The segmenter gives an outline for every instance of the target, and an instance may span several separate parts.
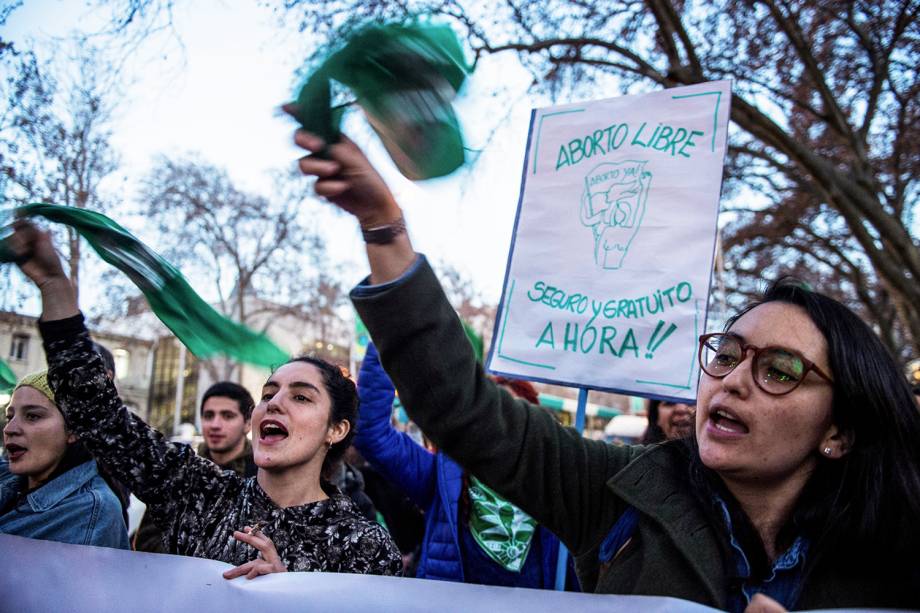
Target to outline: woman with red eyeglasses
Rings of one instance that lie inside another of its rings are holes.
[[[329,156],[308,155],[300,160],[302,173],[317,177],[315,192],[355,216],[363,229],[372,275],[352,291],[352,300],[372,336],[409,415],[438,446],[488,486],[556,533],[575,556],[582,588],[596,592],[672,596],[738,612],[749,607],[825,608],[855,606],[920,608],[920,532],[914,525],[920,517],[920,416],[897,365],[872,331],[842,304],[793,283],[778,283],[731,321],[724,333],[701,338],[701,376],[693,436],[652,446],[617,446],[585,439],[491,382],[477,364],[460,324],[424,257],[414,252],[398,205],[379,175],[350,140],[327,147],[318,137],[298,130],[294,141],[310,153],[327,152]]]

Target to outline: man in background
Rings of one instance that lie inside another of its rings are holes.
[[[251,428],[251,416],[254,406],[253,399],[247,390],[238,384],[224,381],[213,384],[204,394],[201,407],[201,422],[204,441],[198,450],[199,455],[211,460],[224,469],[231,469],[245,477],[254,476],[257,470],[253,460],[252,448],[247,436]]]
[[[212,461],[222,468],[232,470],[245,477],[254,476],[258,470],[253,459],[252,447],[247,437],[251,427],[251,416],[254,406],[253,398],[245,388],[233,382],[223,381],[214,384],[206,390],[201,403],[201,419],[204,442],[198,447],[198,454]],[[133,544],[134,550],[157,553],[167,553],[161,530],[146,516],[138,527]]]

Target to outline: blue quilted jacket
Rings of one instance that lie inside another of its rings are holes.
[[[464,578],[461,550],[458,540],[458,510],[461,493],[463,469],[454,461],[442,453],[433,454],[413,441],[407,434],[398,431],[391,425],[391,413],[395,394],[393,385],[380,363],[376,349],[370,343],[359,373],[358,390],[360,398],[360,409],[354,444],[363,456],[386,478],[399,487],[421,508],[425,510],[426,525],[416,577],[421,578],[463,582]],[[534,538],[541,539],[543,585],[532,587],[553,589],[559,545],[558,539],[548,530],[539,526]],[[573,571],[570,564],[567,575],[567,589],[577,589]]]

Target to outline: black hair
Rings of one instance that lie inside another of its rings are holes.
[[[254,401],[250,393],[242,386],[232,382],[226,381],[221,381],[210,386],[205,392],[201,401],[200,411],[204,411],[204,405],[207,400],[212,397],[225,397],[236,401],[244,421],[248,421],[251,417],[254,406]]]
[[[101,344],[95,341],[92,341],[93,348],[102,358],[106,370],[111,372],[113,379],[117,375],[113,353]]]
[[[915,395],[920,396],[920,384],[917,384],[912,386],[912,393]]]
[[[301,362],[313,365],[321,372],[323,384],[330,397],[330,409],[329,422],[331,426],[347,419],[350,425],[349,431],[342,440],[330,446],[325,458],[322,469],[324,474],[343,456],[350,445],[356,433],[356,427],[358,415],[359,400],[355,383],[347,377],[340,367],[317,357],[311,356],[300,356],[292,359],[288,363]]]
[[[744,308],[727,323],[727,330],[744,314],[765,303],[780,301],[803,309],[825,338],[833,385],[832,418],[838,429],[850,436],[851,446],[848,453],[839,459],[821,458],[803,491],[793,515],[794,524],[811,535],[814,545],[823,551],[860,561],[909,559],[920,546],[920,533],[914,525],[920,514],[920,416],[909,386],[892,356],[875,333],[847,307],[833,299],[811,290],[793,279],[781,279],[770,286],[759,300]],[[689,443],[696,447],[695,436]]]
[[[649,445],[664,442],[667,438],[665,433],[658,423],[659,414],[660,400],[650,399],[648,406],[648,415],[647,413],[648,424],[645,432],[640,440],[640,444]]]

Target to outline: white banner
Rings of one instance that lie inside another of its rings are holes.
[[[530,613],[570,611],[607,613],[617,611],[707,613],[716,609],[673,598],[631,596],[605,596],[473,585],[428,580],[330,573],[285,573],[268,575],[251,580],[240,578],[229,581],[220,576],[231,565],[211,560],[65,544],[0,534],[0,610],[21,613],[97,613],[101,611],[225,613],[233,611],[267,611],[274,613],[314,611],[358,612],[377,611],[397,613],[471,611],[526,611]]]
[[[489,362],[490,371],[528,379],[663,398],[695,400],[698,377],[697,338],[704,331],[717,225],[717,217],[731,98],[730,81],[719,81],[647,94],[537,109],[533,111],[514,234]]]

